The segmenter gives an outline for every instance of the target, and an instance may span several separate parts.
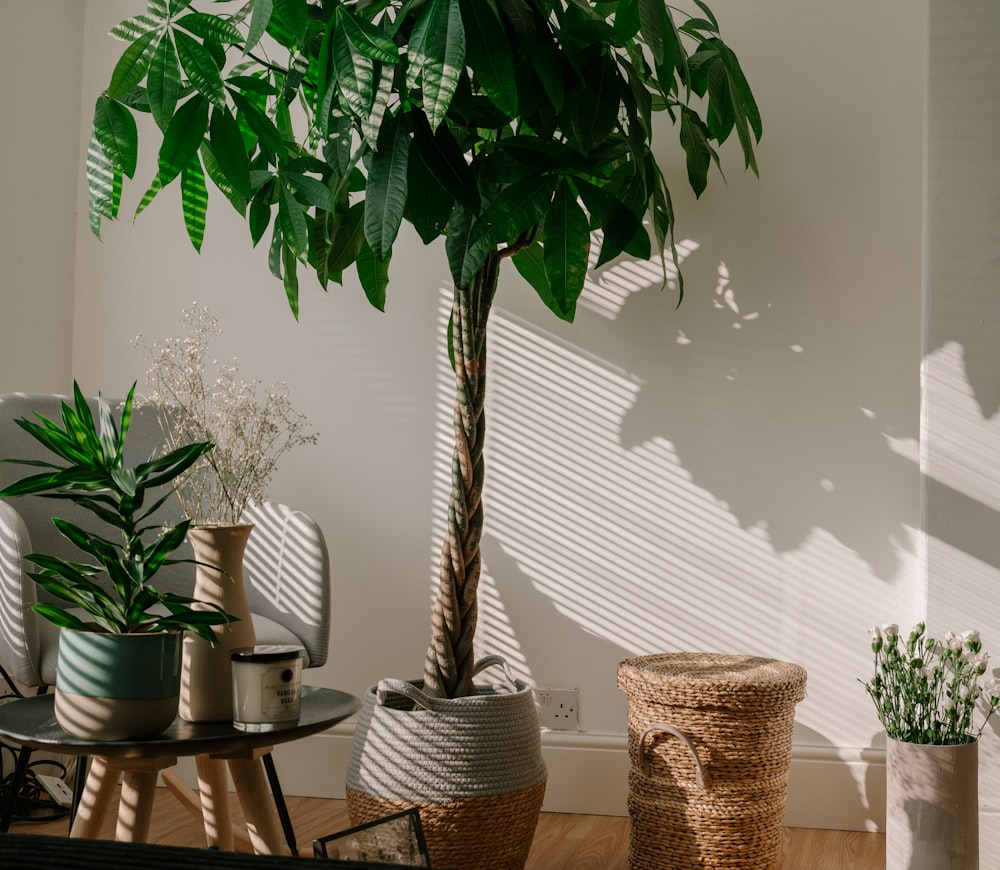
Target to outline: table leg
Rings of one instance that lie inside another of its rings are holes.
[[[115,764],[121,766],[124,772],[122,783],[118,818],[116,830],[116,840],[123,842],[143,842],[148,838],[158,774],[161,769],[172,766],[177,762],[175,757],[158,757],[148,759],[122,760]]]
[[[261,756],[272,750],[263,748],[244,755],[227,759],[249,832],[256,854],[290,854],[283,841],[280,825],[273,803],[269,798]]]
[[[222,761],[205,756],[197,756],[196,761],[202,814],[208,848],[216,847],[231,852],[235,846],[228,798],[228,780],[226,774],[226,768]]]
[[[108,760],[102,757],[93,757],[90,763],[85,786],[80,801],[78,811],[70,832],[70,837],[79,837],[96,838],[100,836],[103,820],[107,813],[114,789],[118,781],[119,771],[109,769]]]

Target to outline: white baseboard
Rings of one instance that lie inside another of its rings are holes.
[[[867,749],[841,749],[825,746],[796,745],[793,749],[785,824],[791,827],[851,830],[884,830],[885,781],[883,752]],[[549,731],[543,733],[543,753],[549,772],[544,811],[604,815],[626,815],[628,760],[625,736]],[[343,799],[345,775],[351,750],[353,723],[348,721],[320,735],[276,747],[274,754],[284,794]],[[193,763],[182,766],[182,773],[193,782]]]

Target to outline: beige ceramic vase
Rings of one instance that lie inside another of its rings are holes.
[[[228,625],[213,627],[218,641],[213,645],[189,632],[183,642],[179,716],[186,721],[195,722],[231,721],[233,717],[231,649],[255,646],[255,634],[243,581],[243,555],[253,528],[252,524],[193,525],[187,534],[198,563],[193,597],[198,601],[216,605],[239,620]]]
[[[887,770],[886,870],[979,870],[978,791],[978,742],[956,745],[931,745],[902,742],[887,738],[886,766]]]

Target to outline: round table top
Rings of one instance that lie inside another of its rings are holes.
[[[0,735],[34,749],[58,748],[60,753],[71,755],[96,755],[111,758],[145,758],[170,756],[218,755],[277,745],[319,733],[358,711],[362,704],[357,697],[335,689],[302,686],[299,722],[295,725],[268,732],[249,732],[236,729],[232,722],[192,723],[177,718],[167,729],[154,737],[127,741],[97,741],[80,738],[67,733],[54,718],[54,694],[26,697],[0,704]]]

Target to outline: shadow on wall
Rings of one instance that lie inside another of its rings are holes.
[[[903,382],[893,376],[892,348],[887,348],[886,373],[871,370],[879,364],[878,343],[845,345],[845,337],[831,321],[829,330],[816,325],[815,318],[823,319],[823,304],[815,305],[816,288],[801,287],[807,310],[773,309],[761,279],[751,285],[753,292],[741,293],[741,271],[731,276],[725,264],[699,254],[696,244],[686,243],[683,268],[689,293],[677,311],[659,288],[655,264],[626,264],[629,272],[647,283],[636,283],[616,311],[590,304],[578,319],[583,344],[641,379],[641,390],[620,423],[621,445],[631,450],[658,437],[667,437],[694,483],[720,499],[745,529],[757,527],[779,553],[800,548],[813,528],[825,529],[866,561],[876,575],[888,581],[896,573],[900,549],[906,546],[904,526],[917,526],[916,408],[918,383],[916,360]],[[621,281],[614,266],[597,277],[593,296]],[[630,337],[628,345],[608,337],[610,329]]]

